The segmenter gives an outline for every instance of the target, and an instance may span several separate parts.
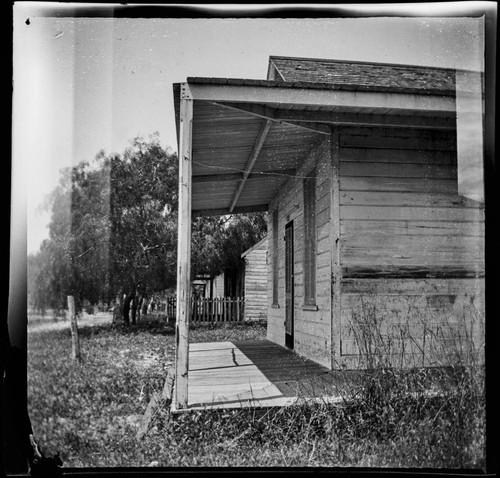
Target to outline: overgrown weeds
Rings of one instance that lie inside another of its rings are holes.
[[[407,310],[397,313],[387,314],[377,308],[375,298],[361,297],[362,306],[352,317],[352,329],[360,360],[364,367],[362,386],[356,390],[355,398],[349,404],[354,416],[359,413],[365,417],[354,429],[359,436],[372,436],[380,441],[389,441],[402,434],[403,429],[410,436],[420,436],[420,441],[412,445],[415,450],[426,450],[439,462],[448,459],[451,467],[484,467],[485,420],[484,318],[472,304],[463,305],[463,313],[437,317],[431,311],[409,304]],[[392,318],[391,323],[387,323],[387,316]]]
[[[306,400],[289,407],[264,409],[206,410],[170,415],[167,408],[157,408],[148,433],[140,441],[136,437],[137,425],[152,394],[161,392],[166,375],[166,368],[173,363],[175,335],[160,321],[153,320],[128,327],[105,325],[82,330],[81,341],[83,360],[81,364],[70,362],[71,344],[69,330],[29,333],[29,392],[30,412],[37,437],[47,453],[61,452],[65,466],[206,466],[299,466],[382,467],[483,468],[484,434],[483,368],[471,369],[466,362],[450,367],[396,369],[380,365],[354,375],[344,371],[343,401],[336,403]],[[192,341],[261,339],[265,337],[265,325],[255,323],[193,328],[189,333]]]

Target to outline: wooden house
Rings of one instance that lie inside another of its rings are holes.
[[[267,270],[267,254],[268,250],[267,235],[256,244],[241,255],[245,262],[244,271],[244,289],[245,305],[244,320],[267,320],[268,301]]]
[[[197,277],[193,282],[191,287],[200,291],[200,297],[208,299],[227,297],[240,297],[244,292],[244,269],[240,268],[236,268],[232,269],[229,269],[214,277]]]
[[[383,358],[396,367],[436,365],[466,338],[475,349],[480,351],[484,313],[483,77],[480,72],[402,65],[300,58],[270,57],[267,80],[195,77],[174,86],[180,157],[178,285],[176,380],[176,407],[185,408],[187,400],[189,291],[190,217],[254,211],[268,211],[268,339],[330,369],[369,367],[374,358]]]

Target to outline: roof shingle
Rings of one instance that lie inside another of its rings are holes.
[[[425,92],[437,91],[441,94],[455,94],[455,70],[451,69],[403,65],[332,60],[270,56],[270,63],[268,80],[272,78],[273,67],[280,78],[287,82],[302,82],[327,84],[348,87],[355,89],[372,89],[393,90],[403,89]]]

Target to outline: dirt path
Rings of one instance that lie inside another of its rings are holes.
[[[45,332],[43,331],[70,329],[70,319],[49,317],[42,318],[41,316],[33,316],[28,318],[28,333]],[[80,327],[104,325],[105,324],[112,324],[112,313],[101,312],[94,315],[91,315],[84,313],[78,317],[78,326]]]

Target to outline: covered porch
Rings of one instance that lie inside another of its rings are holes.
[[[400,88],[396,91],[381,90],[377,87],[349,88],[317,83],[207,78],[188,78],[187,82],[173,85],[179,148],[179,205],[176,332],[177,342],[173,410],[213,407],[284,405],[297,400],[299,388],[307,396],[336,395],[332,391],[332,372],[280,346],[267,341],[258,344],[226,343],[189,344],[190,290],[190,246],[192,217],[267,211],[270,204],[287,181],[305,176],[304,160],[314,148],[340,130],[364,127],[381,129],[395,127],[414,129],[453,130],[456,126],[456,104],[453,90],[429,94],[410,88]],[[339,224],[339,144],[334,142],[331,151],[333,176],[330,181],[332,208],[330,220],[334,226]],[[341,267],[332,251],[332,272]]]
[[[188,409],[237,408],[287,406],[302,400],[313,400],[336,401],[342,400],[341,381],[335,373],[282,347],[267,340],[253,341],[197,343],[189,344]]]

